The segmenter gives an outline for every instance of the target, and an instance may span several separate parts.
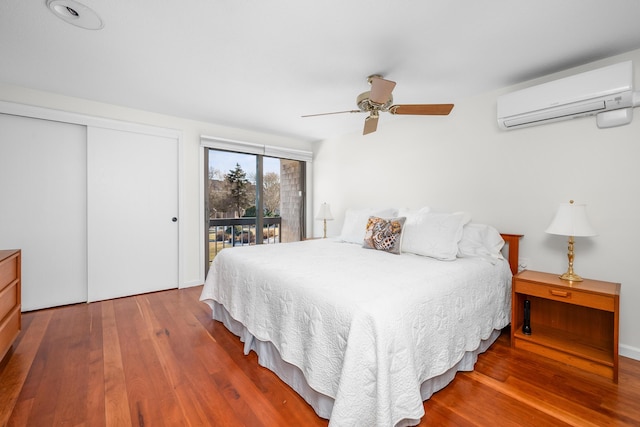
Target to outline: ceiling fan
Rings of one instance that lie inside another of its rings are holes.
[[[335,114],[350,113],[369,113],[369,116],[365,118],[363,133],[365,135],[376,131],[380,112],[388,112],[392,114],[411,115],[448,115],[455,105],[451,104],[417,104],[393,105],[393,101],[392,92],[397,82],[383,79],[380,75],[372,75],[367,78],[372,90],[359,94],[356,103],[359,109],[344,111],[304,115],[301,117],[310,117]]]

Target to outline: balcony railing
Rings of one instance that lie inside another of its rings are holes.
[[[252,245],[256,244],[256,217],[244,217],[242,218],[218,218],[209,220],[209,236],[210,258],[212,259],[218,252],[226,247],[230,247],[242,245]],[[280,243],[281,217],[267,217],[263,219],[263,244]]]

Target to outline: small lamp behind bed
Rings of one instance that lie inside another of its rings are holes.
[[[326,238],[326,229],[327,231],[326,221],[334,219],[331,212],[330,207],[330,205],[325,202],[321,205],[319,210],[316,216],[316,220],[322,220],[323,222],[323,238]]]

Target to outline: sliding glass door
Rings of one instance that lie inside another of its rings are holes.
[[[257,154],[242,153],[217,149],[205,148],[205,164],[207,172],[206,186],[205,217],[207,218],[206,251],[207,268],[217,253],[225,248],[241,245],[268,244],[297,241],[304,239],[304,215],[305,161],[289,160]]]

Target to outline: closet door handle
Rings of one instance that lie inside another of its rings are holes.
[[[177,217],[173,217],[172,220],[172,222],[177,222]]]

